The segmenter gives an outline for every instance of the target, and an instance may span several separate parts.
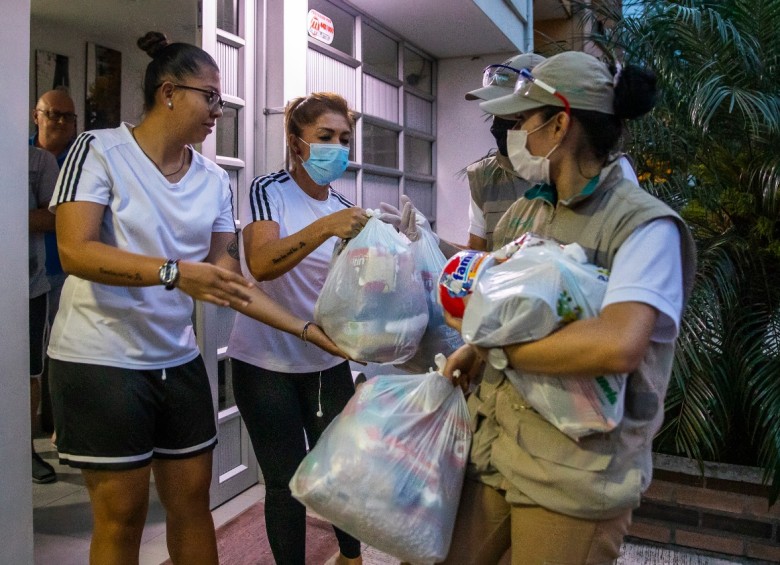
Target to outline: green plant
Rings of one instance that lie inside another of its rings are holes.
[[[780,252],[780,0],[651,0],[639,3],[630,18],[605,6],[582,5],[580,15],[584,23],[599,22],[586,37],[612,59],[650,67],[657,73],[660,95],[654,112],[631,124],[626,149],[633,158],[644,188],[665,200],[683,215],[697,240],[699,264],[695,287],[683,320],[675,363],[666,402],[666,420],[656,440],[656,450],[699,459],[761,466],[771,487],[771,503],[780,495]]]

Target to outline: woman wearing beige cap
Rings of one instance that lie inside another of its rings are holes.
[[[669,379],[680,320],[695,271],[695,248],[686,226],[675,212],[625,178],[618,163],[610,159],[621,135],[624,121],[650,112],[655,102],[655,78],[650,72],[630,65],[619,71],[582,52],[565,52],[550,58],[522,75],[512,94],[479,104],[485,112],[517,120],[517,126],[508,132],[507,154],[516,172],[536,185],[514,204],[500,220],[494,234],[496,248],[529,231],[565,243],[580,243],[589,261],[612,272],[599,316],[576,321],[540,340],[486,351],[465,345],[449,358],[445,374],[462,369],[461,386],[467,387],[479,359],[487,361],[482,380],[468,401],[476,429],[448,564],[496,564],[510,546],[512,564],[532,565],[537,563],[600,564],[616,561],[632,515],[652,477],[651,444],[664,415],[663,402]],[[536,412],[508,381],[505,371],[570,378],[628,373],[624,417],[614,430],[573,440]],[[458,328],[460,320],[448,320]]]

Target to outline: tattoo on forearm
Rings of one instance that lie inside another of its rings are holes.
[[[110,270],[100,267],[98,271],[102,274],[114,277],[118,277],[126,280],[139,281],[143,281],[141,274],[137,272],[133,274],[134,273],[122,273]]]
[[[230,242],[227,246],[227,252],[233,259],[239,260],[238,234],[237,232],[234,240]]]
[[[288,257],[292,255],[301,249],[303,249],[306,245],[304,241],[300,241],[298,245],[291,248],[286,252],[280,256],[276,258],[272,259],[272,264],[276,264],[282,261]]]

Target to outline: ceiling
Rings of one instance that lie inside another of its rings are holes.
[[[348,2],[386,27],[437,58],[473,56],[503,52],[516,52],[517,48],[493,23],[476,4],[474,0],[348,0]],[[563,18],[567,18],[571,0],[533,0],[535,21]],[[497,3],[509,3],[509,0],[493,0]]]
[[[349,0],[349,3],[381,24],[437,58],[480,55],[516,51],[516,47],[498,29],[472,0]],[[139,37],[149,30],[164,30],[172,36],[192,36],[196,30],[195,0],[81,0],[31,0],[31,10],[34,19],[57,21],[72,27],[105,34],[106,30],[121,29],[124,36]],[[568,7],[570,0],[534,0],[535,21],[566,17],[564,6]],[[509,0],[494,0],[501,3]]]

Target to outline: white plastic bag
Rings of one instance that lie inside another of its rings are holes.
[[[427,326],[414,356],[398,367],[414,373],[424,373],[434,366],[435,356],[440,353],[447,357],[462,345],[463,341],[458,331],[452,328],[445,323],[441,307],[437,300],[438,289],[437,280],[447,260],[439,248],[433,235],[428,230],[419,230],[419,239],[410,244],[415,256],[417,270],[421,277],[425,290],[429,317]]]
[[[322,517],[359,540],[401,560],[418,564],[440,561],[448,554],[471,441],[468,411],[462,391],[436,371],[424,375],[383,375],[375,377],[360,386],[340,415],[336,417],[298,468],[290,483],[293,496]]]
[[[603,302],[608,280],[608,271],[587,263],[585,253],[578,244],[564,245],[528,233],[514,249],[511,244],[502,250],[498,261],[480,273],[464,314],[462,332],[465,342],[485,347],[496,347],[540,339],[571,321],[596,316]],[[609,432],[617,426],[623,417],[626,375],[606,375],[593,378],[543,375],[520,374],[510,368],[506,373],[510,381],[534,409],[566,435],[575,439],[597,432]]]
[[[335,343],[353,359],[366,362],[393,364],[404,362],[413,356],[427,325],[428,317],[423,283],[415,268],[414,256],[407,242],[391,226],[371,217],[358,235],[349,241],[334,260],[315,306],[314,319]]]
[[[607,288],[608,271],[586,262],[586,257],[578,243],[562,246],[552,241],[534,236],[525,238],[525,242],[504,261],[490,265],[480,273],[463,316],[462,333],[465,342],[484,347],[492,347],[537,340],[565,324],[580,318],[592,317],[599,311]]]

